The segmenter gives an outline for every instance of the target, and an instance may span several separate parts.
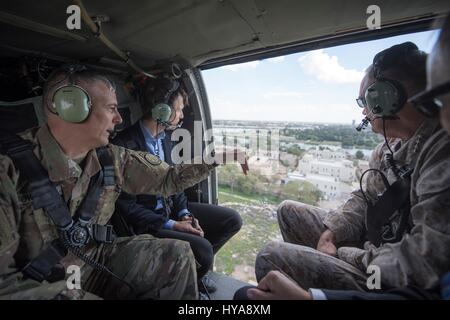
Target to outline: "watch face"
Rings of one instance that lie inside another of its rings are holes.
[[[89,242],[90,238],[90,234],[89,230],[87,226],[82,226],[78,224],[76,224],[68,231],[69,239],[70,241],[73,246],[80,247],[85,245]]]

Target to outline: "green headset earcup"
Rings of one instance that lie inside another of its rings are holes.
[[[58,116],[64,120],[68,122],[74,123],[78,123],[82,122],[88,118],[90,112],[91,104],[90,98],[88,94],[85,90],[78,86],[72,85],[68,85],[57,89],[53,97],[53,107]]]
[[[371,85],[367,89],[365,93],[365,98],[367,105],[369,109],[374,115],[381,116],[386,116],[386,117],[395,115],[403,106],[406,102],[406,95],[402,85],[396,81],[385,79],[381,79],[376,81]]]
[[[157,103],[152,109],[152,119],[163,122],[167,122],[171,119],[172,113],[172,109],[168,104],[162,103]]]

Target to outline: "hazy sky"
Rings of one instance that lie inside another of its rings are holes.
[[[201,72],[205,82],[213,120],[265,120],[311,122],[346,123],[351,123],[353,119],[358,123],[362,119],[361,110],[357,106],[355,100],[358,95],[360,81],[364,71],[372,62],[374,55],[380,51],[393,45],[408,41],[416,43],[420,49],[429,53],[436,37],[436,31],[424,32],[353,44],[340,46],[263,60],[227,66]]]

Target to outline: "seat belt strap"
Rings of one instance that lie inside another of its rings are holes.
[[[62,199],[55,186],[50,180],[47,172],[42,165],[33,152],[33,147],[32,143],[16,135],[7,134],[6,139],[2,141],[2,146],[6,153],[13,161],[20,172],[29,183],[29,191],[31,195],[34,209],[44,209],[48,214],[55,225],[60,229],[68,228],[72,223],[72,218],[67,206]]]
[[[66,256],[67,251],[62,245],[58,238],[51,242],[37,257],[33,259],[22,269],[22,273],[27,277],[35,280],[41,282],[47,279],[51,276],[54,267],[62,258]],[[64,274],[61,279],[53,279],[56,280],[61,280],[64,278]]]

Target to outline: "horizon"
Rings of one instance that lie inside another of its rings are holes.
[[[318,122],[298,121],[277,120],[258,120],[238,119],[216,119],[212,120],[213,124],[216,121],[231,121],[240,122],[265,122],[280,123],[301,124],[311,124],[330,125],[347,125],[351,126],[352,124],[353,123],[335,122]]]
[[[363,119],[362,110],[356,104],[355,100],[358,95],[360,82],[364,74],[364,70],[370,65],[375,54],[398,43],[412,41],[422,50],[429,53],[438,33],[437,29],[380,39],[337,46],[238,64],[230,65],[202,71],[213,121],[249,121],[296,122],[312,124],[333,124],[340,125],[358,123]]]

